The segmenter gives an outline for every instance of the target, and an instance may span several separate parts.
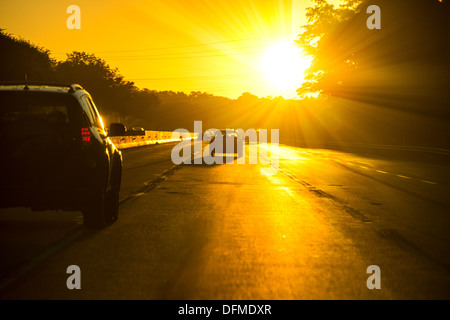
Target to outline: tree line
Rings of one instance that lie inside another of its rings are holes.
[[[299,100],[288,100],[281,97],[258,97],[249,92],[244,92],[236,100],[201,91],[191,92],[158,91],[146,88],[139,88],[99,57],[85,52],[71,52],[65,60],[57,61],[51,58],[49,50],[35,45],[26,40],[13,37],[4,30],[0,31],[0,81],[23,80],[26,73],[29,80],[71,83],[79,83],[91,93],[107,123],[119,121],[128,126],[139,126],[147,129],[172,131],[181,127],[192,131],[194,121],[202,119],[204,128],[253,128],[280,129],[280,141],[307,147],[349,142],[415,145],[450,148],[450,9],[449,0],[416,0],[402,1],[380,0],[348,0],[338,7],[331,5],[325,0],[313,0],[313,5],[307,9],[307,23],[300,28],[296,43],[313,59],[311,67],[306,73],[306,81],[298,86]],[[377,5],[381,10],[381,30],[371,30],[366,27],[367,14],[366,10],[369,5]],[[317,98],[310,98],[312,92],[321,93]]]
[[[326,0],[314,0],[315,5],[307,10],[308,23],[303,27],[297,42],[314,60],[307,74],[307,79],[298,90],[299,94],[306,94],[312,91],[340,98],[378,104],[391,108],[401,109],[439,117],[449,117],[450,83],[450,5],[448,0],[413,0],[403,1],[381,0],[348,0],[338,7],[331,5]],[[366,22],[369,17],[366,9],[373,5],[379,7],[381,29],[373,30],[366,27]]]
[[[195,120],[201,120],[211,127],[223,128],[237,126],[244,128],[257,126],[261,119],[255,119],[255,114],[260,114],[260,118],[268,118],[263,115],[274,106],[280,103],[297,105],[298,101],[291,101],[280,98],[265,98],[261,99],[250,93],[245,93],[238,99],[223,97],[200,91],[190,92],[158,91],[145,88],[138,88],[134,82],[126,80],[117,68],[113,68],[102,59],[93,54],[75,51],[68,54],[66,60],[58,61],[50,57],[50,50],[37,46],[26,40],[13,37],[4,30],[0,30],[0,81],[25,81],[25,74],[29,81],[34,81],[54,83],[77,83],[83,86],[93,97],[102,115],[110,122],[120,121],[129,126],[138,126],[156,130],[174,130],[178,128],[191,128]]]

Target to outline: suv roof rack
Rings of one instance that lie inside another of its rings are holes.
[[[26,90],[30,87],[28,86],[38,86],[57,87],[68,88],[70,94],[78,90],[84,90],[82,86],[78,84],[57,83],[47,82],[22,81],[9,81],[7,82],[0,82],[0,86],[19,86],[23,85],[25,90]]]
[[[69,92],[72,93],[78,90],[83,90],[83,87],[81,85],[77,84],[71,84],[70,87]]]

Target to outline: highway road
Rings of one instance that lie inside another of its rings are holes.
[[[184,165],[175,166],[170,159],[173,143],[125,150],[120,215],[116,223],[101,231],[88,231],[82,225],[82,217],[80,212],[34,212],[21,208],[0,210],[0,243],[2,256],[0,270],[0,299],[270,299],[450,299],[450,169],[448,165],[401,158],[386,158],[328,150],[298,148],[281,145],[275,174],[264,174],[260,168],[268,168],[268,164]],[[72,264],[80,267],[81,289],[68,290],[66,283],[69,276],[67,269]],[[378,289],[368,289],[368,266],[379,266]]]

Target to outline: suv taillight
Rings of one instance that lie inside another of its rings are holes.
[[[89,129],[90,128],[81,128],[81,134],[83,143],[84,142],[90,142],[91,140],[91,133]]]

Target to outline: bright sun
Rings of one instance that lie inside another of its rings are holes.
[[[299,48],[287,42],[285,43],[279,43],[268,48],[262,58],[261,65],[262,71],[271,85],[282,95],[286,98],[291,98],[296,95],[295,93],[297,88],[299,88],[304,80],[304,71],[309,67],[311,62],[310,59],[304,56]]]

